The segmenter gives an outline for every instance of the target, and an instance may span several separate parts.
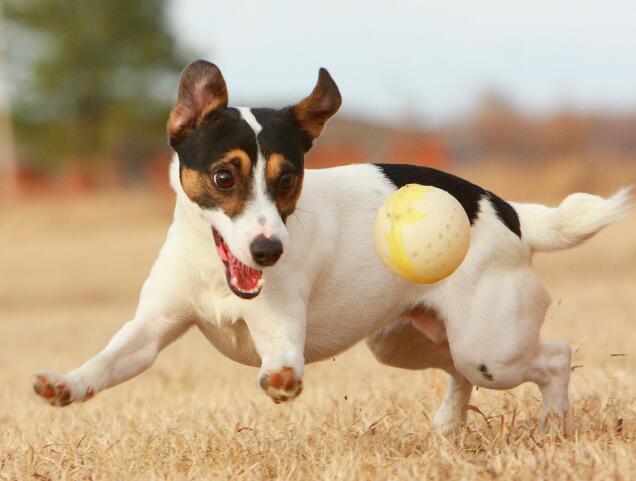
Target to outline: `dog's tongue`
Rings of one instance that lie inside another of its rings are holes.
[[[240,291],[247,292],[253,291],[258,287],[258,283],[261,278],[262,273],[259,271],[251,268],[240,262],[230,251],[229,256],[229,266],[231,281]]]

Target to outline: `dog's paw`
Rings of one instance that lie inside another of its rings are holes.
[[[450,435],[459,431],[465,424],[465,420],[459,418],[453,419],[440,419],[436,417],[433,421],[432,426],[441,434],[445,436]]]
[[[572,433],[572,421],[571,408],[560,413],[555,410],[548,411],[543,413],[541,419],[541,430],[544,435],[561,435],[566,436]]]
[[[446,406],[442,405],[438,410],[435,415],[432,422],[432,426],[436,429],[443,435],[449,435],[455,433],[463,427],[466,421],[466,411],[456,412],[458,410],[450,409]]]
[[[287,401],[295,398],[302,392],[302,379],[298,376],[293,368],[289,367],[284,367],[279,370],[263,373],[259,379],[259,385],[272,400],[276,403]]]
[[[94,387],[90,386],[83,390],[78,390],[71,381],[64,376],[48,372],[40,372],[35,374],[35,379],[33,386],[35,393],[52,405],[61,407],[66,406],[75,401],[83,401],[92,397],[95,393]]]

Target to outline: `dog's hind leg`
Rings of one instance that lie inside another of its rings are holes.
[[[433,425],[446,433],[451,432],[464,423],[466,418],[465,406],[469,401],[473,385],[462,375],[455,370],[448,343],[444,341],[436,343],[414,326],[410,319],[403,319],[396,322],[365,340],[367,345],[376,359],[380,362],[387,365],[406,369],[417,370],[434,367],[442,369],[449,374],[449,381],[443,401],[433,419]]]
[[[543,400],[542,421],[544,428],[548,414],[553,412],[567,430],[570,410],[568,395],[571,355],[569,346],[564,342],[546,341],[540,340],[540,329],[551,299],[530,267],[514,267],[506,271],[499,269],[483,272],[479,283],[464,294],[466,302],[453,312],[449,309],[446,327],[450,348],[457,370],[475,385],[498,390],[509,389],[525,382],[534,382],[540,388]]]
[[[465,423],[466,419],[466,408],[472,392],[473,385],[462,375],[458,371],[449,372],[449,380],[442,404],[436,413],[433,420],[433,425],[438,428],[444,433],[448,433],[453,431]]]
[[[548,421],[551,414],[556,415],[556,421],[563,423],[564,432],[570,429],[571,414],[568,388],[571,370],[571,347],[564,341],[542,341],[538,352],[532,361],[528,373],[528,379],[534,382],[539,386],[542,396],[542,415],[541,419],[544,430],[548,428]]]

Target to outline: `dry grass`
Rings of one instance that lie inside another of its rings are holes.
[[[58,410],[43,404],[30,392],[31,372],[41,368],[66,370],[77,365],[100,349],[123,322],[132,316],[139,287],[163,239],[170,217],[171,199],[144,194],[106,194],[71,200],[40,199],[0,208],[0,407],[0,479],[402,479],[551,479],[636,479],[636,349],[636,241],[636,215],[604,232],[577,250],[538,257],[536,265],[555,299],[544,328],[545,337],[567,339],[577,348],[572,383],[575,433],[566,438],[542,438],[535,425],[540,403],[537,388],[529,384],[508,392],[477,391],[471,403],[483,412],[469,411],[469,425],[456,437],[444,438],[431,429],[430,420],[445,388],[445,376],[436,371],[410,372],[380,366],[361,345],[329,362],[307,368],[304,394],[292,404],[275,405],[255,388],[256,370],[237,365],[218,354],[195,330],[161,355],[156,365],[141,377],[97,396],[93,401]],[[546,193],[538,183],[533,194],[524,182],[524,197],[537,200],[559,194],[558,187]],[[511,197],[514,187],[509,178],[494,176],[499,191]],[[479,170],[472,177],[487,178],[487,170]]]

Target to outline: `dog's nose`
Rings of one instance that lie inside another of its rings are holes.
[[[250,252],[255,262],[261,266],[270,266],[276,263],[282,254],[283,250],[282,242],[277,237],[268,238],[261,234],[254,239],[250,245]]]

